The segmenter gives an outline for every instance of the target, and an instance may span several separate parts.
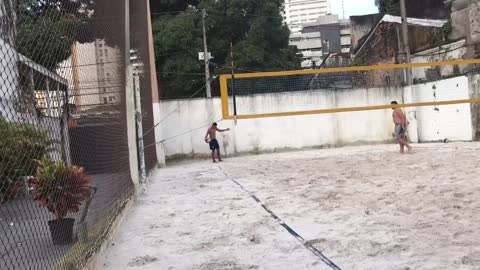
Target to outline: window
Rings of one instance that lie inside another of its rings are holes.
[[[103,50],[105,51],[105,57],[108,57],[108,50],[107,49]]]
[[[104,104],[108,104],[108,99],[105,97],[103,98]]]
[[[107,88],[105,86],[103,89],[104,94],[105,93],[107,92]]]
[[[99,56],[101,56],[102,58],[103,54],[103,50],[100,50],[99,52]]]
[[[115,97],[111,96],[109,98],[109,102],[111,103],[115,102]]]

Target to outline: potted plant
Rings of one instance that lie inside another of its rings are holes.
[[[71,243],[73,238],[73,229],[75,221],[73,218],[66,218],[67,214],[79,212],[81,204],[90,196],[91,188],[91,179],[83,168],[76,166],[68,166],[63,162],[54,162],[46,159],[37,162],[39,166],[37,173],[30,181],[34,200],[39,202],[41,207],[46,207],[56,218],[48,222],[52,238],[53,243],[58,245]]]

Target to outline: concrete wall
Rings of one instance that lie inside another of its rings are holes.
[[[467,51],[466,41],[464,39],[453,43],[447,44],[427,50],[419,52],[413,55],[412,56],[412,63],[421,63],[443,61],[463,59],[464,55],[466,55]],[[457,76],[467,73],[471,67],[468,65],[446,65],[432,68],[416,68],[412,69],[413,79],[416,82],[422,82],[436,80],[447,77]]]
[[[372,15],[356,16],[350,16],[351,24],[351,41],[352,53],[355,53],[361,41],[378,23],[381,19],[383,15],[377,14],[370,14]]]
[[[233,121],[223,121],[219,123],[220,128],[232,128],[231,132],[221,133],[218,137],[224,154],[232,155],[241,153],[278,151],[286,149],[294,149],[337,146],[359,143],[371,143],[392,141],[391,110],[300,116],[246,120],[239,120],[237,126],[233,126]],[[162,124],[160,131],[161,137],[165,142],[159,145],[165,153],[167,157],[205,155],[210,152],[208,146],[203,140],[207,129],[213,121],[221,119],[221,99],[195,99],[189,102],[182,100],[164,101],[160,102],[160,120],[170,115]],[[304,103],[303,109],[318,109],[319,104],[330,103],[329,107],[341,107],[375,105],[385,104],[393,100],[401,100],[401,89],[357,89],[332,91],[319,90],[294,93],[267,94],[238,98],[238,103],[250,108],[238,110],[243,113],[256,113],[276,110],[281,111],[293,111],[301,109]]]
[[[472,118],[470,104],[461,104],[457,105],[453,105],[434,107],[433,106],[417,108],[417,117],[419,141],[423,142],[436,141],[442,141],[446,139],[450,141],[469,141],[473,140]],[[449,79],[433,82],[413,86],[414,98],[416,102],[441,101],[470,99],[469,80],[466,76],[462,76]]]
[[[453,3],[451,18],[452,22],[452,31],[450,34],[449,38],[453,40],[464,38],[466,39],[466,44],[469,45],[466,56],[466,58],[474,58],[479,57],[480,53],[477,46],[472,46],[480,42],[480,0],[454,0]]]
[[[476,103],[472,103],[474,104],[470,104],[470,105],[472,116],[473,139],[477,141],[480,140],[480,104]],[[470,97],[474,99],[476,99],[480,98],[480,75],[476,74],[474,75],[470,75],[469,78],[469,83]]]
[[[392,142],[393,125],[391,118],[391,110],[378,110],[376,111],[358,112],[243,120],[239,120],[236,126],[230,121],[220,121],[219,128],[232,128],[230,132],[220,133],[218,137],[223,154],[229,155],[277,151],[294,149],[341,146],[355,144]],[[160,114],[159,118],[164,120],[157,132],[157,140],[164,142],[156,146],[164,152],[167,158],[205,156],[210,152],[208,146],[203,140],[207,129],[213,121],[217,121],[222,118],[220,98],[212,99],[176,100],[162,101],[156,109]],[[402,101],[402,89],[372,88],[374,89],[321,90],[254,95],[238,98],[239,114],[307,110],[359,106],[384,105],[393,100]],[[437,107],[418,107],[416,114],[420,142],[448,141],[469,141],[475,139],[476,129],[480,130],[480,122],[474,117],[480,114],[480,109],[475,105],[461,104]],[[479,94],[479,78],[472,84],[472,78],[462,76],[438,81],[415,85],[413,89],[413,102],[422,102],[467,99]]]

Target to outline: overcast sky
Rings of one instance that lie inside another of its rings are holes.
[[[345,16],[361,15],[377,13],[378,11],[377,7],[374,5],[375,0],[344,0],[345,12]],[[342,18],[342,0],[330,0],[334,14],[338,14]]]

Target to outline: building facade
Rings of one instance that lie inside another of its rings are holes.
[[[88,112],[95,112],[112,111],[111,105],[119,105],[122,90],[123,92],[123,78],[119,77],[120,72],[118,71],[122,66],[122,56],[120,50],[110,46],[103,40],[98,39],[93,42],[84,44],[77,43],[72,46],[71,56],[59,65],[57,71],[60,75],[68,80],[71,93],[71,102],[75,104],[77,113]]]
[[[315,22],[320,16],[324,16],[331,13],[330,0],[285,0],[284,5],[284,10],[283,14],[285,23],[288,25],[292,33],[297,33],[302,31],[302,25]]]
[[[302,68],[315,68],[322,64],[326,58],[334,56],[338,57],[340,55],[344,58],[349,58],[351,44],[350,29],[350,20],[342,20],[336,15],[325,15],[317,18],[315,22],[303,25],[302,30],[297,33],[293,33],[290,37],[290,44],[298,47],[303,56]],[[342,63],[350,63],[340,61],[338,65],[344,65]]]

